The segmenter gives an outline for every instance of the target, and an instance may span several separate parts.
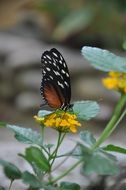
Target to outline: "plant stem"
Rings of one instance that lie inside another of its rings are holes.
[[[49,153],[44,146],[44,128],[45,128],[42,124],[41,127],[41,132],[42,140],[42,144],[41,149],[43,149],[46,153],[49,157],[50,155]]]
[[[55,160],[58,150],[59,147],[62,141],[61,142],[61,137],[62,133],[60,131],[59,133],[57,143],[57,145],[51,156],[51,157],[55,156],[54,157],[52,161],[51,166],[52,166]]]
[[[41,129],[42,141],[42,146],[44,143],[44,125],[41,125]]]
[[[57,182],[59,180],[64,177],[75,168],[77,167],[75,166],[77,166],[83,161],[81,160],[80,160],[73,165],[67,170],[62,174],[56,178],[51,181],[51,184],[53,184]]]
[[[67,157],[58,164],[60,165],[58,165],[54,168],[52,172],[53,172],[59,167],[70,157],[77,146],[77,144],[71,151],[63,155],[58,156],[55,158],[59,158],[64,156]]]
[[[12,184],[14,180],[11,180],[10,185],[8,190],[11,190]]]
[[[117,121],[118,124],[118,120],[121,114],[122,108],[123,108],[126,101],[126,94],[121,94],[120,100],[119,101],[116,106],[114,113],[111,119],[102,133],[97,141],[93,146],[91,150],[92,150],[92,151],[98,147],[99,147],[99,145],[103,143],[111,134],[113,132],[117,125],[115,125]]]

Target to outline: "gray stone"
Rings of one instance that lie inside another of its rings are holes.
[[[18,95],[15,100],[16,107],[21,111],[26,111],[35,110],[37,107],[38,109],[41,103],[41,99],[37,93],[29,92],[29,91],[27,92],[23,92]]]
[[[32,90],[36,90],[38,93],[39,94],[40,85],[42,77],[41,70],[40,71],[38,70],[25,70],[21,72],[16,75],[14,80],[15,82],[15,86],[20,92],[21,88],[22,88],[26,90],[26,89],[29,90],[27,89],[34,91]]]
[[[36,64],[40,65],[41,54],[47,49],[54,47],[56,48],[61,52],[65,59],[71,72],[75,73],[80,71],[84,70],[84,72],[91,69],[91,68],[88,63],[84,60],[83,56],[82,56],[80,51],[71,50],[67,48],[61,47],[54,45],[48,45],[36,40],[29,38],[25,38],[17,36],[12,36],[14,35],[8,34],[0,33],[0,51],[1,53],[6,55],[6,63],[8,66],[9,67],[14,69],[18,67],[36,65]]]
[[[99,102],[102,102],[103,100],[108,101],[115,102],[117,101],[119,96],[118,95],[118,94],[113,91],[106,89],[102,84],[102,82],[100,76],[97,76],[97,78],[94,74],[94,77],[90,76],[87,77],[83,76],[77,78],[74,84],[73,84],[75,89],[76,89],[75,93],[77,94],[75,95],[81,98],[85,98],[85,97],[90,99],[94,99]]]

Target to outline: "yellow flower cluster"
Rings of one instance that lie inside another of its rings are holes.
[[[67,112],[61,111],[58,111],[54,112],[50,114],[43,117],[34,116],[35,120],[39,123],[47,127],[51,127],[54,128],[59,131],[64,132],[71,132],[76,133],[77,131],[77,127],[82,125],[77,121],[77,116],[74,114]]]
[[[118,91],[126,93],[126,73],[117,72],[111,71],[110,73],[109,71],[109,75],[106,79],[105,77],[102,82],[103,82],[104,86],[108,88],[109,89],[118,90]]]

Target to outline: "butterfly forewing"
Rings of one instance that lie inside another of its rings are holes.
[[[68,68],[64,59],[60,52],[54,48],[49,51],[45,51],[42,55],[41,59],[42,65],[42,76],[43,74],[41,85],[41,93],[43,97],[43,98],[50,107],[55,108],[64,108],[69,106],[71,97],[71,91],[70,78]]]

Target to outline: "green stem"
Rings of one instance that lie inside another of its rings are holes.
[[[111,134],[113,132],[117,125],[114,124],[118,121],[118,120],[121,114],[122,108],[123,108],[126,101],[126,94],[121,94],[120,100],[119,101],[116,106],[114,113],[111,119],[104,130],[95,144],[93,145],[92,150],[92,151],[98,147],[99,147],[99,145],[103,143]]]
[[[42,140],[42,144],[41,149],[42,149],[46,152],[49,157],[50,155],[49,153],[44,146],[44,128],[45,128],[42,124],[41,127],[41,132]]]
[[[67,133],[63,133],[63,136],[62,134],[59,144],[60,146],[62,142],[66,134]]]
[[[63,133],[59,132],[57,143],[57,145],[51,156],[51,158],[53,158],[51,165],[51,168],[53,164],[57,155],[58,149],[61,143],[61,140],[62,134]]]
[[[42,142],[42,146],[44,143],[44,125],[41,125],[41,130]]]
[[[42,147],[41,145],[41,149],[43,149],[46,153],[49,157],[50,155],[50,154],[43,145]]]
[[[126,109],[125,109],[115,124],[113,128],[115,129],[123,118],[126,114]]]
[[[11,190],[12,184],[14,180],[11,180],[10,185],[8,190]]]
[[[62,174],[51,181],[51,184],[53,184],[57,182],[59,180],[64,177],[75,168],[83,161],[81,160],[80,160],[73,165],[67,170]]]
[[[76,149],[77,145],[71,150],[71,151],[63,155],[60,155],[55,158],[59,158],[64,156],[67,157],[58,164],[60,165],[58,165],[54,168],[52,172],[53,172],[58,168],[65,162],[66,162],[66,161],[72,154],[75,149]]]

